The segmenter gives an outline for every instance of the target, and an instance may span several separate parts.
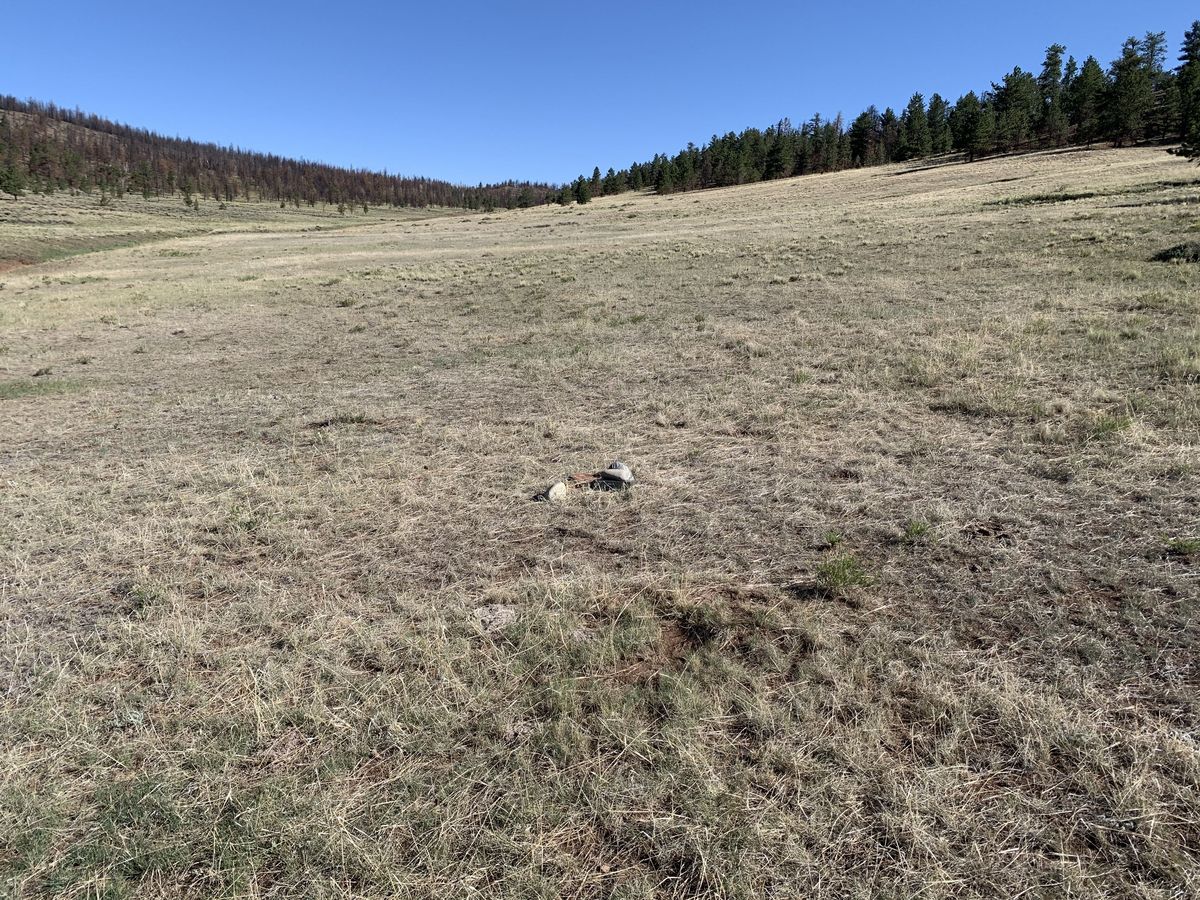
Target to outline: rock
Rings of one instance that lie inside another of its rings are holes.
[[[473,612],[482,629],[489,634],[499,631],[516,621],[519,612],[516,607],[500,604],[489,604],[475,609]]]
[[[629,467],[620,461],[613,461],[603,470],[596,474],[597,481],[594,486],[602,490],[618,490],[630,487],[634,482],[634,475]]]
[[[609,491],[622,490],[632,486],[634,482],[634,476],[630,468],[620,461],[613,461],[603,470],[593,473],[582,472],[569,475],[565,481],[561,480],[554,482],[549,488],[533,497],[535,501],[552,502],[560,502],[566,499],[569,488],[586,489],[601,491]]]
[[[548,502],[561,502],[567,497],[567,487],[565,483],[561,481],[556,481],[547,489],[534,497],[535,501]]]

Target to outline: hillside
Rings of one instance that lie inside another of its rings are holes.
[[[0,201],[0,273],[19,266],[116,248],[129,248],[186,236],[270,231],[274,232],[335,230],[367,224],[398,223],[455,215],[461,218],[465,211],[446,208],[404,208],[378,207],[338,209],[324,204],[293,206],[258,200],[208,201],[185,205],[177,198],[125,195],[119,199],[92,194],[55,193],[26,195],[18,202]]]
[[[314,229],[292,220],[166,239],[16,268],[0,278],[0,891],[22,896],[761,898],[1186,897],[1200,892],[1200,631],[1200,265],[1152,261],[1162,249],[1200,239],[1200,170],[1159,149],[1049,152],[956,165],[922,161],[687,194],[607,196],[592,203]],[[617,458],[639,479],[627,493],[572,492],[559,504],[531,500],[563,472],[591,471]],[[95,198],[55,195],[61,214],[92,222]],[[46,197],[11,202],[25,220],[47,215]]]
[[[292,205],[350,207],[376,206],[421,208],[435,206],[492,210],[548,202],[551,186],[518,181],[470,187],[424,177],[410,177],[342,167],[156,134],[148,130],[114,122],[97,115],[63,109],[52,104],[0,95],[0,166],[16,172],[20,184],[38,192],[75,191],[121,197],[130,192],[145,197],[182,197],[189,205],[193,199],[230,203],[236,200],[264,200]]]

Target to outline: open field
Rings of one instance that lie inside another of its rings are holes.
[[[911,170],[897,166],[671,197],[623,196],[574,207],[383,221],[314,232],[302,220],[179,237],[15,269],[0,278],[0,894],[73,897],[751,898],[1196,897],[1200,888],[1200,265],[1151,262],[1156,251],[1200,237],[1200,170],[1157,149],[1047,154]],[[529,499],[563,472],[593,469],[620,457],[640,480],[627,494],[574,493],[559,505]],[[101,213],[60,197],[103,234],[122,230]],[[48,201],[36,197],[0,207],[32,220]]]
[[[329,230],[370,222],[408,221],[452,214],[451,210],[383,209],[354,207],[343,212],[326,205],[291,207],[265,202],[239,200],[226,203],[206,198],[194,209],[184,205],[181,198],[143,198],[139,195],[127,195],[119,199],[92,194],[61,194],[25,196],[20,202],[0,202],[0,274],[21,265],[44,262],[81,254],[130,247],[187,236],[258,231],[284,232]]]

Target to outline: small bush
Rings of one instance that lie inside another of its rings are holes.
[[[1166,551],[1168,555],[1187,558],[1190,557],[1200,556],[1200,538],[1191,537],[1187,538],[1177,538],[1166,541]]]
[[[852,588],[866,586],[873,582],[860,562],[852,554],[846,553],[828,558],[817,567],[816,574],[818,587],[829,594],[839,595]]]
[[[912,519],[907,522],[904,532],[904,538],[907,543],[915,543],[925,538],[929,535],[931,528],[930,524],[926,521],[922,519]]]

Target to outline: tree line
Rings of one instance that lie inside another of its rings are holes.
[[[1117,147],[1145,141],[1181,141],[1183,154],[1200,158],[1200,19],[1185,34],[1177,66],[1167,66],[1168,46],[1165,31],[1129,38],[1107,69],[1092,55],[1080,64],[1061,43],[1050,46],[1037,74],[1017,67],[980,94],[972,90],[952,103],[939,94],[914,93],[902,112],[871,106],[847,124],[840,114],[830,120],[818,114],[797,128],[787,118],[766,129],[751,128],[714,137],[701,148],[691,144],[672,157],[662,154],[620,170],[595,168],[590,177],[583,175],[556,193],[557,203],[588,202],[592,197],[653,188],[657,193],[672,193],[925,158],[956,151],[970,161],[992,154],[1109,142]]]
[[[1164,31],[1129,38],[1107,69],[1092,55],[1079,64],[1060,43],[1049,46],[1038,74],[1016,67],[983,92],[970,91],[952,103],[939,94],[914,93],[902,112],[871,106],[847,124],[840,114],[831,119],[817,115],[797,128],[786,118],[771,127],[713,136],[702,148],[691,144],[672,157],[663,154],[602,175],[600,167],[564,186],[515,181],[470,187],[438,180],[345,168],[160,135],[51,104],[0,95],[0,194],[18,195],[24,191],[99,191],[103,197],[135,192],[147,197],[180,195],[191,206],[202,200],[266,199],[294,205],[336,204],[340,209],[374,206],[442,206],[481,210],[588,201],[594,196],[651,189],[664,194],[925,158],[956,151],[970,161],[991,154],[1107,142],[1120,146],[1145,141],[1180,141],[1182,154],[1200,158],[1200,19],[1185,33],[1177,66],[1168,66],[1168,45]]]
[[[469,187],[438,180],[353,169],[165,136],[52,104],[0,95],[0,193],[15,197],[26,191],[49,193],[57,191],[97,192],[103,197],[137,193],[145,197],[180,196],[191,206],[205,199],[223,203],[246,199],[278,201],[281,205],[332,204],[344,210],[372,206],[411,207],[441,206],[485,210],[549,203],[557,189],[552,185],[513,181]]]

